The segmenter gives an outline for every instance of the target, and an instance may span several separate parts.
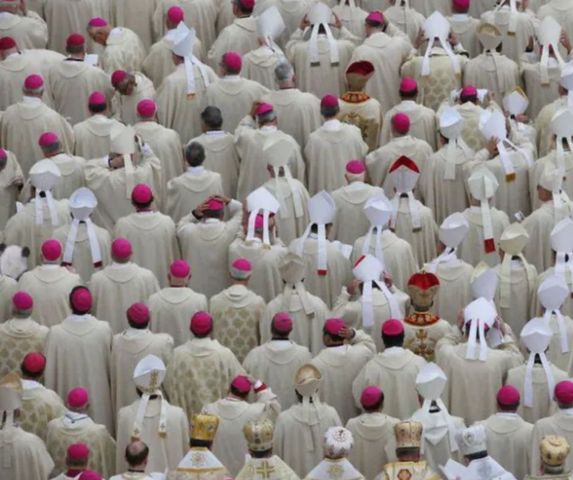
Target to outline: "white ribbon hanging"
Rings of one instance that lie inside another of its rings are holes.
[[[273,167],[273,170],[275,178],[275,190],[280,204],[286,206],[286,198],[281,194],[279,173],[281,168],[283,168],[285,178],[293,199],[294,209],[294,214],[295,218],[303,217],[304,213],[300,192],[294,181],[288,165],[284,165],[281,167]],[[282,208],[278,211],[281,218],[287,218],[290,209],[286,208]]]
[[[567,335],[567,331],[564,318],[560,310],[546,310],[543,317],[549,326],[553,314],[556,316],[559,335],[561,353],[564,354],[569,352],[569,344]]]
[[[494,241],[493,227],[492,222],[489,200],[485,199],[480,202],[481,208],[481,212],[483,228],[484,242],[484,250],[487,250],[487,245],[488,241]]]
[[[561,171],[565,174],[566,169],[565,162],[565,152],[563,146],[563,138],[557,137],[555,142],[556,156],[556,167]],[[570,154],[573,154],[573,142],[571,137],[565,137],[565,142],[566,140],[569,150]]]
[[[167,403],[162,394],[161,390],[158,389],[150,393],[146,392],[142,394],[141,399],[136,412],[132,434],[132,439],[140,439],[141,437],[145,415],[150,398],[153,394],[159,396],[160,406],[160,412],[158,430],[159,438],[164,441],[167,435]]]
[[[96,234],[94,225],[90,218],[86,218],[84,221],[86,227],[86,231],[89,243],[92,260],[92,264],[97,264],[102,262],[102,258],[100,246]],[[72,264],[73,260],[73,255],[75,244],[77,238],[80,222],[80,220],[74,218],[71,223],[69,232],[66,240],[63,257],[63,263]]]
[[[370,252],[370,247],[372,236],[375,229],[375,257],[379,260],[383,267],[384,270],[385,266],[384,255],[382,237],[384,229],[380,226],[374,225],[369,228],[364,240],[362,247],[362,255],[368,255]]]
[[[255,233],[255,225],[256,219],[261,209],[257,209],[250,212],[248,222],[248,228],[246,237],[246,241],[252,241],[256,238]],[[270,239],[269,224],[269,220],[270,212],[267,210],[262,210],[263,220],[263,244],[269,247],[271,246]]]
[[[327,275],[327,263],[326,240],[325,225],[321,224],[317,224],[318,229],[317,234],[317,270],[319,275]],[[304,256],[304,244],[306,240],[310,235],[311,229],[313,224],[311,222],[305,230],[298,245],[296,254],[302,257]]]
[[[527,407],[533,407],[533,372],[535,356],[539,355],[541,362],[543,368],[546,376],[549,399],[553,399],[553,394],[555,383],[552,369],[544,352],[536,353],[531,352],[529,356],[525,371],[524,386],[524,396],[523,405]]]
[[[186,76],[187,86],[186,94],[191,95],[196,93],[195,77],[194,72],[194,66],[198,67],[199,71],[205,87],[206,87],[210,84],[208,72],[206,66],[198,59],[193,55],[188,56],[184,57],[184,64]]]
[[[383,281],[372,280],[363,282],[363,288],[361,300],[362,306],[362,323],[364,328],[371,328],[374,324],[373,290],[373,283],[381,290],[387,301],[390,309],[391,318],[399,319],[402,320],[403,318],[398,302],[395,297],[395,295],[391,292]]]
[[[456,55],[452,50],[448,42],[438,36],[439,43],[446,53],[451,61],[452,67],[456,75],[461,74],[461,69],[459,60]],[[429,39],[428,44],[424,56],[422,60],[421,72],[421,76],[426,77],[430,75],[431,73],[430,63],[431,51],[434,45],[435,39]]]
[[[135,170],[131,159],[131,155],[127,154],[123,155],[125,176],[126,186],[126,198],[131,199],[131,195],[133,190],[135,186]]]
[[[401,196],[405,194],[408,198],[408,203],[410,215],[411,216],[412,228],[413,230],[417,230],[421,228],[421,223],[420,212],[416,202],[417,202],[414,196],[412,191],[406,192],[397,192],[391,201],[393,208],[393,212],[391,220],[391,228],[394,229],[396,224]]]
[[[542,48],[540,60],[540,81],[541,85],[548,85],[550,82],[548,67],[549,61],[549,51],[552,46],[557,62],[562,69],[565,63],[560,54],[558,46],[551,45],[544,45]]]
[[[450,247],[446,247],[442,253],[428,264],[428,272],[436,274],[439,264],[445,264],[457,259],[457,247],[455,248]]]
[[[309,41],[308,52],[309,60],[311,65],[320,65],[320,53],[318,47],[318,42],[319,28],[322,24],[326,35],[329,46],[330,64],[335,65],[339,63],[339,52],[337,43],[328,24],[326,23],[322,23],[318,24],[313,24],[311,34]]]
[[[466,359],[474,360],[477,359],[476,352],[477,343],[476,334],[479,336],[480,349],[479,354],[479,361],[485,362],[487,358],[488,347],[485,336],[485,326],[483,321],[479,319],[472,319],[470,322],[470,328],[466,351]]]
[[[526,274],[529,291],[535,283],[534,275],[531,270],[525,267],[526,263],[525,257],[521,254],[513,255],[505,254],[500,267],[500,308],[511,308],[511,272],[512,268],[511,265],[513,258],[511,257],[518,257],[523,264]]]
[[[43,225],[44,221],[44,210],[43,212],[44,201],[48,208],[51,224],[54,227],[59,225],[59,218],[52,192],[48,190],[44,191],[45,199],[40,196],[41,191],[36,190],[35,199],[35,221],[36,225]]]
[[[423,413],[421,416],[414,414],[412,418],[414,420],[423,422],[424,430],[428,427],[424,423],[424,418],[439,416],[438,418],[443,421],[444,426],[446,426],[448,435],[449,436],[450,450],[452,452],[458,451],[459,447],[456,438],[457,427],[456,426],[444,403],[441,398],[435,399],[424,399],[421,409]],[[433,446],[440,442],[443,436],[438,436],[433,439],[430,435],[426,436],[424,433],[424,439],[428,440]],[[435,402],[440,412],[431,412],[432,402]],[[421,453],[423,454],[423,449],[424,445],[422,442],[422,449]]]

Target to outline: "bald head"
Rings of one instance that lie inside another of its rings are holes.
[[[128,444],[125,451],[125,458],[128,465],[131,470],[140,471],[144,471],[147,464],[148,457],[149,453],[149,449],[147,445],[141,441],[137,440]]]

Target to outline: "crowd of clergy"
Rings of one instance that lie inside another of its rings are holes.
[[[573,0],[0,0],[0,480],[572,480],[573,468]]]

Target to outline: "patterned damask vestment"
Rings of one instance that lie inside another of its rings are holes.
[[[19,372],[21,362],[26,354],[32,352],[42,352],[49,329],[36,323],[30,319],[12,319],[0,325],[0,357],[2,360],[0,363],[0,378],[11,372],[15,371]]]
[[[440,476],[438,475],[429,468],[426,461],[421,461],[417,462],[393,462],[384,466],[383,476],[384,480],[439,480]]]
[[[407,348],[417,355],[424,358],[428,361],[433,361],[435,345],[440,338],[449,332],[450,328],[448,323],[440,319],[440,317],[430,312],[416,312],[404,319],[405,325],[405,334],[404,348]]]

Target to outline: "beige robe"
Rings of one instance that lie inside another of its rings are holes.
[[[224,397],[228,391],[231,382],[235,376],[245,372],[232,352],[217,341],[210,338],[194,338],[180,346],[175,348],[164,385],[167,393],[172,403],[183,408],[188,418],[192,418],[192,414],[200,413],[203,406]]]
[[[207,170],[203,167],[189,167],[187,171],[167,182],[167,212],[175,221],[179,221],[184,217],[189,214],[197,207],[210,197],[223,194],[222,180],[220,174]]]
[[[176,69],[164,79],[156,93],[156,101],[158,109],[157,117],[160,124],[167,128],[173,129],[180,135],[181,141],[185,144],[189,139],[193,138],[201,133],[201,122],[200,115],[205,106],[212,105],[205,96],[207,87],[198,66],[193,66],[195,92],[192,96],[187,94],[187,79],[184,63],[178,65]],[[204,66],[208,82],[215,82],[217,76],[211,68]],[[223,115],[228,128],[227,117]]]
[[[310,30],[302,31],[299,27],[291,36],[285,48],[286,56],[295,70],[297,87],[306,92],[310,92],[320,98],[327,94],[338,96],[345,91],[345,68],[351,62],[351,58],[355,45],[352,40],[357,40],[342,26],[339,38],[335,40],[337,45],[339,60],[337,64],[331,64],[329,43],[325,34],[319,33],[316,40],[319,57],[318,65],[311,64],[309,53],[309,40]]]
[[[152,99],[155,95],[155,89],[151,80],[141,73],[135,71],[134,75],[136,84],[131,95],[126,95],[122,94],[117,90],[111,100],[111,108],[116,118],[123,123],[129,125],[134,125],[138,122],[137,105],[142,99]]]
[[[142,63],[145,57],[145,48],[141,40],[135,32],[124,27],[117,27],[112,29],[107,40],[105,48],[100,58],[100,60],[103,70],[110,74],[117,70],[121,69],[131,72],[140,71]]]
[[[473,58],[480,54],[482,48],[477,36],[477,30],[480,23],[479,19],[466,14],[454,14],[451,16],[447,17],[451,30],[456,33],[465,50],[468,52],[470,58]]]
[[[88,283],[93,273],[109,264],[111,260],[110,256],[111,246],[111,237],[109,232],[104,228],[94,225],[97,241],[99,245],[102,258],[102,266],[95,266],[93,260],[90,246],[85,224],[81,222],[78,228],[78,233],[74,245],[72,261],[72,267],[80,276],[83,282]],[[58,240],[65,249],[66,243],[70,229],[70,225],[65,225],[56,229],[53,233],[52,237]]]
[[[159,433],[160,403],[158,399],[153,399],[148,402],[145,414],[140,438],[151,450],[145,470],[148,474],[152,472],[163,472],[167,469],[175,469],[182,458],[188,450],[189,420],[182,409],[168,403],[166,410],[166,438],[161,438]],[[135,419],[141,400],[136,400],[131,404],[121,409],[118,414],[117,445],[115,457],[116,461],[116,471],[126,471],[128,467],[124,457],[125,449],[131,441]],[[162,398],[161,402],[168,402]]]
[[[496,52],[488,52],[480,54],[466,63],[464,73],[464,84],[473,86],[477,88],[486,89],[492,94],[494,99],[500,104],[505,95],[511,93],[515,87],[520,86],[521,82],[519,68],[517,63],[507,57]]]
[[[17,284],[16,280],[4,275],[0,274],[0,323],[4,322],[10,318],[12,314],[12,298],[13,294],[17,292]]]
[[[429,362],[435,361],[435,350],[437,342],[442,338],[450,333],[451,329],[450,323],[429,312],[420,313],[414,312],[409,316],[404,319],[404,348],[407,348],[417,355],[421,356]]]
[[[290,340],[270,340],[250,350],[243,362],[243,367],[252,377],[260,380],[270,387],[284,410],[297,403],[296,393],[292,383],[298,369],[303,365],[311,361],[312,357],[307,347],[299,345]]]
[[[406,8],[397,1],[395,4],[384,10],[384,18],[388,19],[393,25],[401,30],[408,38],[413,45],[423,25],[426,17],[418,10],[412,6]]]
[[[72,151],[73,139],[72,126],[59,114],[50,108],[39,99],[27,97],[20,102],[12,105],[5,110],[0,119],[0,143],[6,148],[14,153],[18,159],[25,175],[27,175],[32,165],[38,160],[45,158],[38,144],[38,140],[41,134],[47,131],[55,132],[60,139],[63,151]]]
[[[242,221],[242,208],[238,202],[230,208],[231,218],[226,222],[216,219],[207,219],[197,223],[193,216],[193,221],[189,223],[181,222],[178,226],[177,235],[181,248],[182,258],[187,260],[195,272],[209,272],[209,275],[192,275],[189,285],[197,292],[202,293],[209,297],[214,295],[230,285],[229,268],[229,248],[239,231]]]
[[[417,80],[419,96],[418,100],[424,105],[437,111],[442,102],[449,100],[451,91],[462,88],[462,76],[455,73],[449,57],[443,48],[435,46],[431,48],[430,59],[430,76],[422,76],[421,72],[423,60],[423,56],[417,56],[405,63],[401,69],[401,75],[414,77]],[[458,54],[457,57],[459,61],[462,73],[468,58]]]
[[[3,14],[0,20],[0,37],[11,37],[16,41],[18,48],[25,49],[45,49],[48,42],[48,30],[46,22],[38,15],[34,12],[29,11],[27,15],[13,14],[3,10]]]
[[[274,315],[280,312],[288,312],[293,321],[293,329],[289,337],[294,342],[307,348],[314,356],[324,347],[323,342],[323,326],[325,321],[330,315],[329,309],[322,299],[307,292],[306,293],[306,300],[309,303],[311,311],[307,314],[303,307],[301,298],[295,289],[291,286],[286,285],[285,289],[293,289],[290,293],[290,303],[287,304],[287,298],[284,292],[280,294],[268,303],[260,328],[261,342],[266,342],[271,340],[271,325]],[[290,382],[293,378],[289,378],[289,389],[291,385]]]
[[[541,79],[540,66],[539,62],[533,63],[522,63],[521,67],[524,86],[528,93],[529,103],[527,113],[530,118],[536,118],[544,106],[548,105],[559,98],[558,90],[560,78],[560,68],[555,59],[551,59],[548,68],[549,84],[542,84]]]
[[[506,384],[511,385],[518,389],[521,395],[522,400],[517,411],[518,414],[527,422],[534,424],[540,419],[554,414],[557,410],[557,405],[553,399],[553,395],[549,396],[546,373],[540,364],[534,364],[532,375],[532,379],[533,405],[530,407],[523,404],[524,387],[526,370],[526,363],[509,370],[507,375]],[[552,372],[555,384],[568,379],[568,373],[552,364],[550,368]]]
[[[469,101],[464,103],[455,105],[454,107],[462,117],[464,121],[463,128],[461,136],[464,141],[470,148],[476,152],[485,147],[485,140],[480,130],[479,125],[480,118],[485,110],[479,105]]]
[[[530,463],[530,472],[535,475],[540,474],[541,460],[539,453],[539,445],[543,437],[547,435],[556,435],[564,437],[570,445],[573,441],[573,423],[571,415],[560,409],[550,417],[543,418],[537,421],[534,426],[530,446],[531,449],[529,457]],[[564,467],[566,471],[570,471],[573,467],[573,457],[568,454]]]
[[[115,125],[120,123],[112,118],[108,118],[100,114],[96,114],[74,125],[73,129],[75,144],[73,150],[75,154],[87,159],[100,158],[110,153],[110,132]]]
[[[398,288],[404,290],[411,275],[418,270],[412,247],[407,241],[399,237],[389,229],[385,229],[382,233],[381,240],[382,244],[383,258],[378,259],[384,263],[385,271],[391,274],[393,282]],[[358,238],[354,244],[351,260],[353,266],[362,255],[368,254],[376,256],[376,239],[374,233],[370,240],[370,244],[366,248],[364,244],[366,240],[365,236]]]
[[[233,352],[239,362],[243,362],[250,350],[258,345],[260,337],[259,328],[266,305],[265,301],[242,284],[235,284],[211,297],[209,310],[213,318],[213,337]]]
[[[544,106],[543,107],[535,119],[534,125],[533,125],[537,133],[537,151],[538,149],[539,159],[548,154],[553,147],[554,143],[553,136],[553,132],[551,126],[551,121],[554,115],[558,110],[567,106],[568,104],[568,99],[567,94],[563,96],[560,96],[554,101]]]
[[[10,152],[7,152],[7,161],[5,166],[0,172],[0,230],[4,230],[6,224],[12,215],[13,216],[16,212],[16,204],[19,194],[19,190],[17,186],[13,184],[14,180],[20,177],[23,179],[23,172],[14,154]]]
[[[163,191],[165,192],[169,180],[183,173],[185,166],[181,141],[179,135],[176,131],[166,128],[154,121],[138,121],[134,126],[136,132],[150,147],[161,163],[161,175],[163,183]]]
[[[148,355],[154,355],[162,360],[165,365],[169,365],[174,345],[173,337],[163,333],[153,333],[147,329],[139,330],[128,328],[123,332],[113,336],[110,361],[110,373],[113,409],[116,413],[123,407],[129,405],[139,398],[133,380],[133,373],[139,361]]]
[[[325,302],[327,306],[332,307],[343,285],[347,285],[351,278],[351,266],[349,261],[338,249],[337,245],[327,240],[326,245],[327,269],[326,275],[320,275],[317,270],[318,248],[318,240],[315,234],[311,234],[304,242],[302,246],[302,256],[305,262],[305,288],[311,293],[318,296]],[[289,250],[297,254],[301,249],[302,238],[299,238],[290,243]]]
[[[152,272],[162,288],[168,285],[169,265],[180,256],[176,235],[176,228],[172,218],[155,211],[136,212],[121,218],[117,222],[114,229],[114,238],[124,237],[128,239],[132,246],[133,254],[130,260]]]
[[[61,417],[66,411],[62,399],[53,391],[44,387],[41,383],[29,380],[23,380],[22,406],[20,416],[20,426],[25,430],[36,435],[44,441],[46,440],[47,430],[48,423],[52,420]]]
[[[345,167],[348,161],[354,159],[362,159],[368,153],[368,146],[364,141],[360,130],[353,125],[341,123],[337,120],[328,120],[323,126],[311,133],[304,149],[304,155],[307,163],[308,177],[308,192],[313,195],[323,190],[332,191],[345,185]]]
[[[217,131],[208,131],[190,140],[189,143],[194,142],[200,143],[204,148],[206,157],[203,164],[206,169],[218,173],[221,177],[223,193],[230,198],[236,198],[240,163],[239,157],[235,143],[235,137],[231,134],[222,130]]]
[[[356,240],[368,231],[370,224],[363,212],[365,203],[371,198],[382,193],[381,189],[359,181],[355,181],[332,192],[332,196],[336,205],[336,215],[330,235],[334,239],[346,244],[353,245]]]
[[[64,416],[53,420],[48,424],[46,445],[51,456],[54,460],[55,466],[51,474],[56,475],[66,471],[66,452],[69,445],[81,442],[87,445],[90,451],[88,462],[88,468],[99,472],[107,478],[115,473],[114,459],[116,444],[104,425],[94,423],[92,419],[86,416],[82,419],[71,422]]]
[[[148,0],[144,2],[137,0],[120,0],[111,2],[113,24],[127,27],[137,34],[141,40],[146,51],[149,49],[153,42],[153,25],[152,18],[159,2],[158,0]]]
[[[46,343],[45,352],[47,360],[47,366],[45,372],[45,385],[56,392],[64,399],[70,390],[81,385],[89,391],[91,399],[87,413],[98,423],[104,424],[111,433],[113,429],[114,421],[111,400],[109,362],[112,337],[112,332],[107,322],[98,320],[90,315],[77,316],[73,315],[65,319],[59,324],[52,327]]]
[[[361,131],[363,140],[369,145],[369,151],[376,149],[379,145],[379,139],[382,120],[382,113],[380,103],[377,99],[371,98],[363,92],[346,92],[339,100],[340,111],[338,117],[341,121],[357,126]]]
[[[109,169],[107,158],[99,158],[87,162],[85,170],[86,184],[93,192],[98,200],[98,205],[95,212],[95,218],[100,225],[112,232],[115,223],[121,218],[133,212],[133,206],[131,202],[131,192],[127,193],[127,183],[125,167],[116,169]],[[133,182],[134,186],[140,183],[144,183],[150,186],[155,195],[156,203],[160,205],[163,194],[161,176],[161,167],[159,159],[151,152],[143,152],[137,162],[133,162]]]
[[[114,92],[109,77],[103,70],[84,61],[65,60],[55,64],[47,73],[48,92],[50,101],[54,108],[58,112],[73,125],[85,120],[90,116],[88,108],[88,99],[92,92],[97,91],[103,92],[109,100]]]
[[[234,132],[243,118],[250,113],[254,102],[259,102],[263,96],[270,92],[267,88],[254,81],[234,75],[229,75],[212,82],[206,89],[205,99],[206,105],[215,106],[221,110],[223,120],[224,120],[223,126],[226,131]],[[197,136],[200,132],[195,132],[193,136]]]
[[[231,475],[236,475],[241,469],[245,460],[245,456],[248,452],[247,442],[243,433],[243,427],[248,422],[259,418],[264,415],[274,422],[280,410],[280,406],[274,394],[267,389],[255,394],[255,402],[249,403],[236,397],[229,396],[204,406],[203,413],[219,416],[220,421],[212,448],[213,452],[224,464]]]
[[[406,113],[410,121],[410,128],[408,134],[413,137],[427,142],[435,152],[437,145],[437,138],[438,120],[435,112],[431,109],[412,100],[403,100],[392,108],[384,113],[384,119],[382,123],[382,127],[380,141],[380,145],[387,144],[393,137],[391,125],[391,120],[394,115],[398,113]]]
[[[246,17],[236,17],[231,25],[226,26],[219,34],[209,49],[207,56],[208,62],[212,68],[217,68],[220,63],[223,56],[226,52],[233,51],[237,52],[243,56],[252,50],[256,50],[259,46],[258,40],[257,23],[254,16],[248,16]]]
[[[252,272],[249,282],[249,288],[267,302],[271,300],[283,290],[283,284],[278,267],[278,263],[287,252],[287,248],[279,240],[269,247],[265,245],[257,238],[248,242],[241,238],[237,238],[230,244],[228,252],[228,263],[229,267],[237,258],[245,258],[251,262]]]
[[[42,243],[51,237],[54,230],[60,226],[69,224],[71,220],[67,200],[62,200],[54,202],[58,217],[58,225],[52,225],[49,209],[45,202],[43,202],[43,224],[36,226],[35,198],[26,204],[22,210],[11,217],[8,221],[4,230],[4,240],[7,245],[29,246],[30,252],[28,259],[28,268],[31,269],[41,263],[40,253]]]
[[[346,428],[352,433],[354,440],[354,445],[348,457],[349,461],[362,473],[367,480],[374,480],[378,474],[382,471],[384,465],[392,461],[396,460],[395,451],[395,444],[394,425],[400,421],[382,412],[375,412],[373,413],[364,413],[349,420],[346,424]]]
[[[404,136],[395,138],[378,149],[368,154],[365,160],[368,173],[372,185],[383,187],[386,194],[391,199],[394,195],[394,186],[388,174],[393,163],[405,154],[416,163],[420,171],[421,178],[423,179],[428,165],[428,161],[432,153],[432,147],[426,142],[408,134]],[[415,192],[416,198],[422,198],[420,193],[416,190]]]
[[[83,282],[78,274],[70,272],[67,268],[56,265],[40,265],[33,269],[24,273],[19,280],[18,288],[29,293],[34,298],[34,317],[39,323],[50,327],[59,323],[71,313],[69,305],[69,296],[73,288]]]
[[[0,453],[5,460],[0,466],[0,474],[2,478],[11,479],[42,480],[46,480],[54,467],[54,463],[41,439],[34,435],[25,431],[19,427],[5,427],[0,430]]]
[[[436,347],[436,362],[444,371],[449,379],[443,394],[443,398],[451,414],[462,417],[468,426],[479,420],[483,420],[497,411],[496,396],[499,389],[503,384],[509,369],[522,363],[524,359],[514,343],[508,343],[498,350],[487,348],[487,361],[483,362],[479,360],[466,359],[467,343],[457,343],[462,338],[452,333],[441,340]],[[479,390],[480,402],[473,401]],[[477,341],[476,352],[480,351],[480,345]]]
[[[12,372],[20,373],[20,365],[26,355],[31,352],[43,352],[49,330],[48,327],[41,325],[29,317],[27,318],[12,318],[0,324],[0,353],[2,360],[0,368],[0,375],[4,376]]]
[[[386,112],[399,103],[400,68],[412,53],[412,46],[406,38],[398,35],[392,37],[383,32],[376,32],[365,39],[363,43],[355,49],[352,55],[351,62],[363,60],[371,62],[374,66],[374,74],[369,80],[365,89],[366,93],[380,102],[382,112]]]
[[[276,420],[273,441],[274,450],[295,472],[300,478],[304,478],[309,471],[323,458],[323,450],[324,434],[330,427],[341,426],[341,421],[335,409],[323,402],[315,408],[311,405],[307,407],[299,402],[281,413]],[[303,437],[305,441],[301,441]]]
[[[257,82],[270,90],[274,90],[276,87],[274,70],[277,64],[285,60],[284,55],[280,50],[275,51],[264,45],[259,47],[248,52],[242,59],[242,63],[241,76]]]
[[[275,217],[275,222],[278,234],[282,240],[286,245],[303,234],[309,222],[308,209],[307,207],[310,196],[306,188],[302,182],[294,178],[289,181],[283,176],[268,179],[263,185],[280,203],[280,208],[278,213]],[[295,209],[295,196],[299,198],[301,209],[298,217]]]
[[[436,248],[438,232],[438,228],[433,217],[432,210],[416,200],[415,201],[419,214],[421,229],[413,229],[412,216],[410,209],[408,197],[400,197],[398,209],[395,215],[395,224],[393,228],[394,232],[401,238],[405,240],[411,245],[417,264],[420,265],[436,257]]]
[[[257,458],[249,457],[251,458],[245,460],[245,464],[239,473],[235,476],[235,480],[266,480],[270,479],[275,480],[299,480],[299,478],[289,466],[276,455],[272,455],[271,457]]]
[[[171,50],[173,43],[170,39],[165,36],[151,46],[147,55],[142,64],[142,71],[153,83],[156,89],[159,88],[164,79],[170,74],[176,70],[176,66],[173,62],[171,54]],[[196,38],[193,44],[192,51],[194,56],[201,60],[205,57],[201,40]],[[169,33],[173,34],[174,30],[170,30]],[[178,2],[171,2],[170,3],[175,4]]]
[[[59,199],[66,199],[70,197],[75,190],[85,185],[84,167],[86,163],[85,159],[77,156],[73,156],[66,153],[61,153],[49,158],[57,165],[57,166],[61,173],[61,177],[57,184],[52,191],[54,198]]]
[[[262,97],[261,101],[272,104],[277,117],[278,124],[278,128],[282,131],[293,137],[298,143],[302,149],[307,143],[311,133],[320,127],[321,123],[320,108],[320,101],[313,93],[303,92],[296,88],[286,88],[272,91]]]
[[[169,334],[174,341],[174,346],[179,346],[186,342],[189,336],[190,321],[195,312],[208,310],[207,298],[203,295],[195,292],[191,288],[167,287],[151,295],[146,302],[150,310],[152,319],[150,326],[152,332]]]
[[[364,366],[374,355],[374,346],[372,340],[367,335],[362,334],[360,339],[358,332],[350,344],[346,344],[339,347],[328,347],[324,349],[312,360],[312,364],[320,370],[322,377],[319,393],[321,398],[336,409],[343,423],[345,423],[351,418],[357,415],[359,411],[355,404],[352,395],[352,383]]]
[[[470,226],[469,232],[464,240],[458,248],[458,254],[459,258],[473,266],[477,265],[482,260],[492,266],[496,265],[500,260],[498,252],[486,253],[484,247],[483,229],[481,207],[472,206],[462,212],[466,218]],[[510,223],[509,219],[506,213],[491,206],[490,210],[494,237],[496,246],[503,231]]]
[[[529,171],[529,188],[531,204],[533,209],[539,208],[542,204],[537,194],[537,188],[544,170],[550,166],[554,168],[559,168],[556,150],[552,149],[547,155],[535,161]],[[562,159],[564,170],[564,178],[561,189],[570,199],[573,195],[573,151],[565,150]]]
[[[284,147],[284,155],[288,157],[288,166],[292,177],[302,182],[305,180],[305,168],[300,147],[293,138],[273,126],[264,126],[258,129],[253,128],[252,119],[249,115],[239,126],[236,133],[236,147],[240,160],[240,164],[237,191],[237,196],[240,201],[244,201],[249,193],[263,185],[269,178],[267,167],[269,160],[268,156],[264,152],[265,145],[281,141],[290,143],[289,147]]]
[[[125,316],[127,310],[133,303],[145,301],[152,294],[159,290],[159,285],[154,275],[151,271],[131,262],[123,264],[113,263],[93,275],[89,285],[93,298],[93,308],[97,317],[109,322],[114,334],[123,331],[127,324],[127,320]]]
[[[419,408],[418,397],[415,385],[415,379],[421,369],[426,365],[426,361],[409,350],[398,347],[391,347],[379,353],[366,364],[357,376],[353,383],[352,392],[356,405],[360,405],[360,397],[363,390],[370,385],[375,385],[381,388],[385,395],[384,404],[384,411],[387,415],[400,419],[407,419]]]

